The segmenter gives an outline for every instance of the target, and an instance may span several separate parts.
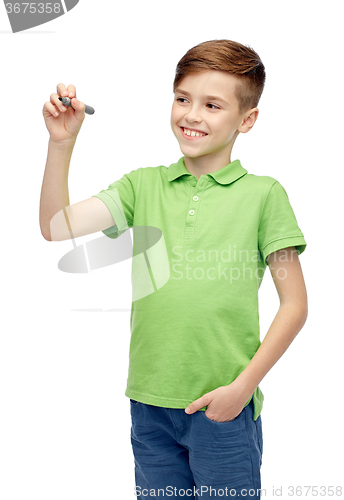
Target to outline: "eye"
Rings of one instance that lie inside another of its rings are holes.
[[[180,97],[176,99],[177,101],[182,102],[187,102],[187,99],[182,97]]]
[[[208,102],[207,106],[211,106],[211,109],[219,109],[221,108],[213,104],[209,103]]]

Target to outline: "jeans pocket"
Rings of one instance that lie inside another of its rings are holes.
[[[135,399],[130,399],[130,401],[131,405],[135,405],[134,406],[138,405],[138,401],[134,400]]]

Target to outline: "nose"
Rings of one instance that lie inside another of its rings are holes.
[[[200,113],[198,109],[194,106],[189,109],[189,110],[185,115],[185,120],[189,123],[198,123],[202,122],[202,118]]]

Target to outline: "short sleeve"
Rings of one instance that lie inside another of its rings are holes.
[[[264,204],[259,225],[258,238],[259,249],[265,263],[268,255],[274,252],[294,245],[299,255],[305,250],[307,244],[299,227],[294,213],[289,201],[288,195],[282,185],[277,180],[271,187]]]
[[[109,210],[115,222],[115,225],[102,231],[107,236],[113,239],[117,238],[129,228],[133,227],[135,199],[135,195],[133,181],[133,173],[136,171],[133,171],[128,174],[126,174],[120,179],[109,185],[108,189],[100,191],[98,194],[91,196],[96,197],[103,201]]]

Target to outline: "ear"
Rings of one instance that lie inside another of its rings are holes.
[[[258,117],[259,112],[258,108],[252,108],[245,113],[242,121],[240,126],[237,128],[238,132],[243,133],[247,133],[252,128],[256,121]]]

